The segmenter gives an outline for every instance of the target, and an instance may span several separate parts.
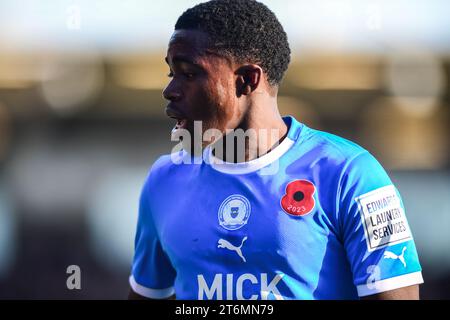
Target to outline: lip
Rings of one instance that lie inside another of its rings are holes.
[[[178,120],[187,119],[187,118],[182,112],[177,109],[170,106],[168,106],[165,108],[165,112],[167,116],[173,119]]]
[[[175,131],[179,129],[187,129],[188,121],[187,117],[180,111],[170,106],[167,106],[165,110],[166,115],[171,118],[177,121],[177,122],[175,126],[172,131],[174,132]]]

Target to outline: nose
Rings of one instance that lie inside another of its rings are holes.
[[[173,102],[180,100],[181,96],[181,92],[179,88],[175,85],[174,81],[172,80],[163,91],[163,96],[165,99],[170,101]]]

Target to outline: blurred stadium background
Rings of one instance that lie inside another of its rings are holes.
[[[169,135],[173,123],[164,117],[164,102],[161,92],[166,83],[168,70],[163,61],[166,45],[178,15],[198,1],[95,0],[27,1],[0,0],[0,298],[123,299],[127,294],[127,280],[131,261],[140,187],[151,164],[158,156],[171,150]],[[445,0],[311,1],[264,1],[276,13],[287,31],[293,51],[292,63],[281,90],[279,103],[282,113],[294,115],[310,126],[332,132],[353,140],[370,150],[388,170],[403,196],[410,224],[413,230],[424,270],[425,283],[422,287],[422,297],[428,299],[450,298],[450,159],[449,153],[450,73],[450,2]],[[81,266],[81,290],[66,289],[66,267],[73,264]]]

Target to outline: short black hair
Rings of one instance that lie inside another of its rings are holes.
[[[195,6],[185,11],[178,19],[175,26],[175,30],[185,29],[205,31],[212,41],[212,48],[218,52],[229,56],[239,63],[248,62],[258,64],[266,74],[271,85],[279,85],[288,67],[290,60],[290,49],[286,33],[275,15],[265,4],[252,0],[213,0]]]

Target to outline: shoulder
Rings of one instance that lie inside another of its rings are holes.
[[[149,168],[144,187],[149,188],[159,188],[165,185],[173,185],[174,182],[179,183],[183,181],[183,178],[189,177],[191,172],[196,166],[190,165],[195,163],[189,154],[186,151],[182,150],[180,151],[160,156]]]
[[[144,187],[151,188],[152,186],[157,185],[164,181],[168,179],[169,176],[178,165],[176,163],[176,158],[179,156],[175,154],[166,154],[159,157],[150,167],[147,173],[147,176],[145,180]]]
[[[372,181],[370,184],[386,184],[391,183],[388,175],[379,161],[367,150],[356,143],[342,137],[329,133],[309,128],[305,126],[305,132],[302,133],[302,137],[297,145],[299,152],[299,160],[306,157],[306,161],[311,164],[311,170],[319,170],[319,176],[329,181],[334,181],[339,185],[343,182],[362,183]]]
[[[167,154],[160,156],[151,166],[149,172],[149,177],[150,175],[154,178],[164,175],[168,174],[176,165],[174,162],[173,157],[175,157],[171,154]]]
[[[142,185],[140,197],[140,204],[143,209],[150,208],[153,197],[157,194],[160,194],[159,190],[165,186],[166,184],[170,182],[170,178],[169,174],[172,170],[173,166],[175,166],[171,158],[170,154],[160,156],[153,164],[152,164],[148,170],[145,178]]]
[[[349,163],[357,159],[371,157],[370,153],[366,149],[354,142],[334,134],[314,129],[304,126],[302,137],[298,146],[303,153],[310,154],[318,159],[331,165],[341,166]]]

